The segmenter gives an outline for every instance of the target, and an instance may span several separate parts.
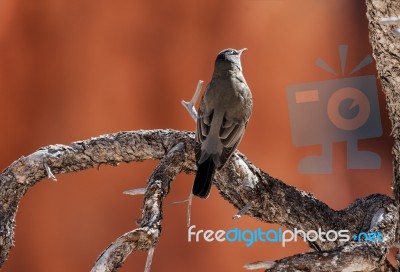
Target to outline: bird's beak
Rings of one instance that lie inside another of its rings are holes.
[[[243,48],[243,49],[238,50],[239,54],[240,57],[243,52],[249,50],[247,48]]]

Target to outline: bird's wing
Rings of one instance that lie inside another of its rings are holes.
[[[240,142],[244,134],[245,129],[247,125],[247,121],[245,122],[239,122],[227,119],[224,115],[223,123],[220,130],[220,138],[223,148],[220,158],[220,168],[225,164],[235,150],[237,146]]]
[[[209,112],[205,114],[203,111],[202,107],[199,107],[197,121],[197,125],[195,137],[195,143],[196,141],[195,150],[195,154],[197,163],[200,160],[201,156],[201,146],[203,142],[209,133],[213,116],[214,111],[212,110]]]

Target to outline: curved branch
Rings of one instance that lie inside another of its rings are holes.
[[[28,157],[22,157],[6,168],[0,176],[0,198],[2,202],[0,209],[0,264],[4,262],[13,243],[15,222],[15,215],[19,201],[29,188],[49,176],[49,171],[55,175],[68,172],[79,171],[101,164],[117,165],[122,162],[142,161],[148,159],[162,160],[150,179],[145,197],[143,217],[140,228],[124,235],[109,247],[98,259],[97,264],[105,264],[103,257],[110,256],[119,256],[120,260],[113,262],[113,267],[98,271],[114,271],[123,261],[130,252],[136,248],[150,248],[158,242],[162,199],[169,190],[169,184],[179,172],[193,173],[196,169],[194,158],[194,133],[169,130],[143,131],[121,132],[102,136],[84,141],[75,142],[69,145],[53,145],[40,149]],[[214,182],[223,197],[240,210],[246,208],[246,214],[270,223],[277,223],[288,228],[297,228],[305,231],[321,229],[326,230],[337,230],[346,229],[352,232],[368,231],[380,221],[373,216],[383,209],[385,218],[397,218],[397,209],[392,198],[382,195],[374,195],[358,200],[347,209],[340,211],[335,211],[313,196],[270,176],[254,166],[241,154],[236,152],[225,167],[217,173]],[[382,228],[383,234],[387,239],[387,243],[378,243],[374,249],[380,253],[381,259],[385,258],[394,236],[391,227]],[[324,242],[316,241],[309,245],[319,251],[326,251],[345,246],[340,242]],[[155,230],[154,234],[148,234],[148,230]],[[115,253],[121,252],[120,247],[124,253],[120,255]]]
[[[398,215],[396,206],[391,204],[386,211],[378,210],[376,214],[380,217],[372,220],[372,226],[369,227],[367,233],[372,235],[376,239],[376,233],[387,234],[391,235],[383,235],[383,242],[377,241],[350,242],[343,246],[331,250],[319,252],[311,252],[292,256],[279,260],[269,269],[266,270],[269,272],[277,272],[306,271],[310,272],[329,271],[373,271],[378,268],[381,271],[397,271],[390,263],[390,262],[381,256],[386,256],[389,249],[394,242],[397,220],[398,222]],[[370,201],[363,202],[363,204],[353,205],[357,209],[362,209],[363,205]],[[372,200],[373,198],[369,197],[366,199]],[[352,213],[350,208],[348,214]],[[363,207],[367,209],[368,206]]]
[[[148,250],[157,245],[161,231],[162,209],[162,200],[166,197],[169,192],[170,184],[175,176],[182,171],[180,162],[186,155],[183,143],[179,143],[168,152],[154,171],[149,180],[145,196],[142,217],[140,227],[121,236],[113,243],[100,255],[91,271],[94,272],[109,272],[114,271],[122,265],[125,260],[133,250]]]
[[[123,132],[99,136],[88,140],[75,142],[68,145],[53,145],[42,148],[27,157],[21,157],[4,170],[0,176],[0,267],[4,263],[14,242],[15,217],[19,202],[28,189],[40,181],[47,178],[49,169],[53,174],[57,174],[81,171],[102,164],[112,165],[115,166],[122,162],[136,162],[148,159],[162,159],[166,152],[177,143],[182,142],[191,142],[192,133],[167,130],[151,130],[148,131]],[[186,172],[195,170],[195,164],[190,158],[182,163],[182,170]]]

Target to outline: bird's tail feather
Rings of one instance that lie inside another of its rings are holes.
[[[209,194],[210,191],[215,170],[215,166],[211,156],[202,163],[198,165],[198,168],[194,182],[192,192],[194,195],[203,198],[207,198]]]

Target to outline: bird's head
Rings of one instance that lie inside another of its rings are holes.
[[[244,48],[239,50],[228,48],[229,49],[225,49],[218,53],[216,60],[216,65],[220,65],[220,64],[224,65],[229,64],[235,64],[239,66],[241,65],[240,58],[243,52],[247,50],[247,48]]]

